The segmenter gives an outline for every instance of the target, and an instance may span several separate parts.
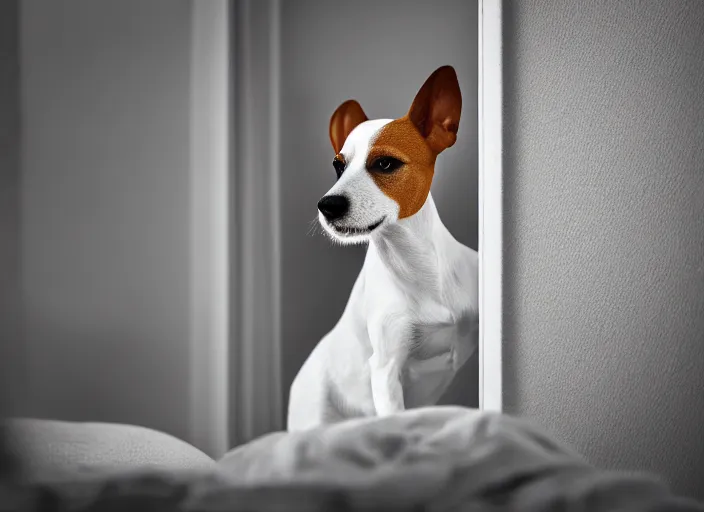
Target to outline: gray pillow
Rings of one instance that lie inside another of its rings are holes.
[[[216,470],[215,461],[193,446],[170,435],[147,428],[129,425],[106,423],[84,423],[31,419],[14,419],[6,421],[6,442],[10,451],[21,460],[21,474],[24,480],[31,482],[41,482],[61,480],[74,480],[86,477],[93,478],[97,475],[106,475],[140,469],[197,472],[212,472]]]

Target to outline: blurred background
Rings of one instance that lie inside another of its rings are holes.
[[[0,6],[0,313],[3,406],[9,415],[137,424],[168,432],[216,456],[236,444],[284,426],[289,384],[312,348],[339,318],[363,261],[364,247],[334,247],[322,236],[309,233],[318,200],[335,181],[327,124],[334,109],[346,99],[357,98],[370,118],[403,116],[424,79],[442,64],[455,66],[464,97],[458,143],[439,158],[432,191],[443,221],[458,240],[477,249],[477,6],[464,0],[421,1],[237,0],[149,0],[3,0]],[[443,401],[477,406],[477,357],[472,358]]]

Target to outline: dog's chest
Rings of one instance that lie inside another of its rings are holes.
[[[450,351],[454,347],[465,344],[471,344],[472,334],[477,324],[477,308],[472,294],[467,291],[472,289],[471,274],[470,270],[462,267],[450,267],[434,280],[442,284],[437,288],[431,289],[399,287],[385,272],[375,271],[366,281],[365,298],[367,316],[375,322],[387,325],[384,329],[381,342],[388,346],[388,342],[400,337],[410,363],[415,366],[423,366],[425,361]]]
[[[435,404],[450,384],[459,365],[463,364],[466,354],[472,351],[473,342],[472,338],[474,322],[469,312],[459,315],[453,323],[446,325],[423,324],[419,323],[412,326],[409,353],[402,372],[402,381],[406,406],[410,408]]]
[[[449,351],[452,347],[465,342],[469,342],[469,337],[472,329],[472,320],[468,312],[457,311],[452,313],[452,321],[448,323],[434,323],[412,322],[409,328],[410,335],[409,346],[409,359],[420,364],[424,361]]]

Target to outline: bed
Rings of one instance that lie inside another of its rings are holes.
[[[5,480],[2,510],[148,510],[235,511],[525,511],[704,511],[702,504],[673,494],[662,481],[651,475],[601,471],[533,424],[505,415],[457,407],[446,406],[410,410],[390,417],[357,419],[303,432],[269,434],[233,450],[211,466],[170,468],[145,466],[106,469],[69,474]]]

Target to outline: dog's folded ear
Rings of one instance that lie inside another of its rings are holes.
[[[439,153],[455,144],[460,119],[462,103],[461,93],[456,73],[452,66],[443,66],[434,71],[425,82],[417,94],[408,113],[408,117],[416,127],[434,152]]]
[[[352,130],[357,126],[368,119],[361,106],[357,101],[350,99],[341,104],[335,111],[330,119],[329,134],[332,145],[336,154],[340,152],[347,138]]]

